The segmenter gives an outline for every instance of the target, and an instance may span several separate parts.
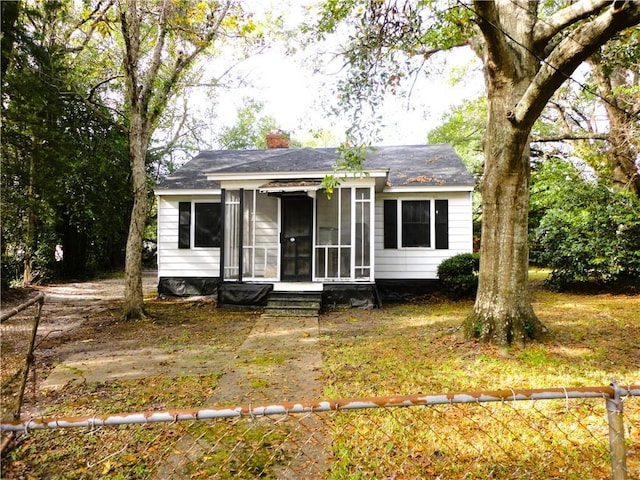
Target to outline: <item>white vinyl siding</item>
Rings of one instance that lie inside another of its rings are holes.
[[[438,265],[445,259],[457,254],[472,252],[472,221],[471,196],[469,192],[453,192],[445,194],[389,194],[378,197],[375,203],[375,270],[377,279],[436,279]],[[430,247],[392,248],[384,249],[384,220],[383,203],[384,199],[406,200],[448,200],[448,222],[449,242],[448,249],[435,249],[433,240]]]
[[[220,247],[182,249],[178,248],[179,212],[179,202],[221,202],[220,196],[158,196],[158,277],[220,277]]]

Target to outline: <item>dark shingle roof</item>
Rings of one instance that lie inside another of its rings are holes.
[[[203,151],[166,179],[156,186],[156,190],[173,189],[196,189],[219,188],[219,183],[206,180],[205,173],[242,174],[275,172],[273,180],[277,180],[277,172],[287,173],[299,171],[331,173],[332,167],[340,158],[335,148],[301,149],[235,150]],[[364,168],[389,170],[387,184],[393,186],[425,186],[444,185],[473,186],[474,180],[450,145],[439,144],[437,145],[395,146],[376,147],[368,153]]]

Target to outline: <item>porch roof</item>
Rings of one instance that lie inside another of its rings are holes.
[[[239,180],[253,174],[273,174],[273,181],[279,181],[278,173],[291,178],[291,173],[302,172],[333,173],[333,166],[341,158],[336,148],[300,149],[233,150],[203,151],[155,187],[156,191],[182,189],[219,189],[221,184],[217,181],[207,179],[207,175],[214,178],[217,174],[227,179],[236,175]],[[432,145],[396,146],[375,147],[368,153],[364,166],[366,170],[389,170],[386,182],[387,187],[415,187],[474,186],[474,180],[458,156],[449,144]]]

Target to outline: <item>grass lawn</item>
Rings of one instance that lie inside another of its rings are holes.
[[[607,385],[615,378],[622,384],[640,383],[640,296],[561,294],[534,288],[534,309],[553,334],[545,342],[523,347],[519,345],[504,349],[463,339],[458,326],[473,307],[471,301],[451,303],[438,297],[370,310],[338,310],[320,316],[321,349],[323,357],[324,399],[486,390]],[[325,436],[331,462],[324,476],[333,479],[383,478],[484,479],[604,479],[610,477],[606,413],[604,399],[456,405],[371,410],[319,415],[328,427]],[[32,432],[2,462],[2,478],[160,478],[156,468],[171,455],[182,455],[179,439],[188,434],[212,445],[217,437],[239,451],[265,452],[264,446],[276,444],[285,436],[279,432],[251,430],[255,438],[242,437],[243,427],[217,432],[205,422],[190,425],[178,424]],[[199,407],[216,386],[218,372],[210,375],[121,381],[104,385],[75,385],[46,400],[50,403],[43,407],[45,415],[79,415],[152,409]],[[214,305],[193,305],[149,300],[149,306],[155,318],[113,332],[114,338],[125,335],[147,346],[175,345],[178,349],[209,342],[222,342],[232,348],[248,331],[257,312],[239,313],[216,309]],[[640,397],[625,399],[625,419],[629,478],[640,478]],[[211,473],[194,472],[193,478],[211,478]],[[279,462],[280,456],[265,457],[262,463]],[[235,472],[225,472],[213,478],[233,478]],[[276,478],[271,469],[260,478]],[[179,327],[171,333],[174,317]],[[247,479],[253,471],[244,466]],[[212,452],[214,464],[220,452]]]
[[[534,307],[539,317],[551,330],[551,336],[544,342],[525,347],[518,345],[505,349],[463,339],[459,328],[461,321],[472,309],[473,302],[451,303],[438,298],[407,304],[387,305],[380,310],[335,312],[322,318],[324,366],[326,379],[325,396],[343,398],[526,388],[604,386],[616,379],[622,384],[640,383],[640,296],[560,294],[539,289],[534,290]],[[334,461],[329,473],[329,478],[413,478],[605,479],[610,477],[605,401],[595,400],[525,402],[498,404],[475,404],[399,409],[335,416]],[[640,398],[634,397],[625,401],[629,478],[640,478]]]

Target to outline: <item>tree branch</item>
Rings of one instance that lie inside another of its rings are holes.
[[[129,102],[132,107],[137,107],[139,101],[138,92],[138,71],[137,73],[139,54],[140,40],[139,21],[136,0],[127,0],[123,11],[120,3],[120,13],[121,27],[125,49],[124,67],[126,74],[127,92],[129,95]]]
[[[555,91],[566,81],[579,65],[598,49],[601,45],[610,39],[618,32],[626,28],[640,23],[640,3],[632,2],[625,3],[623,8],[615,9],[615,1],[611,8],[604,9],[597,18],[585,22],[568,35],[552,52],[543,64],[524,94],[509,116],[512,123],[525,126],[532,125],[539,115]]]
[[[421,56],[424,60],[428,60],[434,55],[438,53],[443,51],[447,51],[462,47],[470,46],[470,42],[467,40],[465,40],[452,45],[445,48],[436,48],[418,49],[414,52],[412,52],[412,56]]]
[[[546,19],[538,19],[533,32],[534,44],[536,51],[540,51],[554,36],[568,26],[599,12],[604,6],[610,3],[608,0],[582,0],[556,12]]]
[[[494,2],[479,0],[474,0],[474,9],[478,16],[477,23],[485,39],[487,58],[485,63],[491,71],[495,70],[497,66],[502,65],[504,59],[508,58],[508,52],[509,48],[506,41],[506,37],[502,32],[500,28],[500,22],[496,6]]]
[[[155,100],[153,108],[149,113],[149,124],[154,125],[157,121],[167,103],[172,91],[185,69],[189,67],[200,52],[209,47],[216,36],[221,26],[222,22],[226,16],[231,6],[231,2],[226,2],[223,7],[215,23],[208,29],[206,34],[198,43],[189,55],[179,55],[176,59],[170,75],[166,82],[164,82]]]
[[[65,38],[65,45],[69,45],[72,35],[76,32],[83,32],[85,37],[79,46],[66,48],[69,53],[74,53],[83,51],[91,40],[99,22],[102,21],[108,21],[106,20],[108,10],[113,6],[115,0],[108,0],[104,6],[100,0],[91,12],[83,19],[67,31]],[[82,27],[89,22],[93,20],[87,32],[82,31]]]
[[[150,66],[145,77],[144,84],[139,95],[143,111],[147,110],[161,63],[167,30],[168,0],[164,0],[160,9],[160,17],[158,23],[158,32],[156,38]]]
[[[570,134],[554,136],[544,137],[532,138],[531,142],[540,143],[567,141],[594,140],[609,140],[609,135],[607,134],[591,133],[593,134],[581,135],[574,135]]]

